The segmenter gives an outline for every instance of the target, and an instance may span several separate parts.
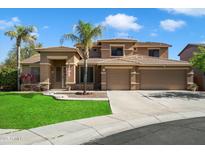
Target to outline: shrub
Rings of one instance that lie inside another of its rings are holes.
[[[194,84],[189,85],[188,90],[195,91],[199,90],[198,89],[198,85],[196,83],[192,83]]]
[[[0,90],[6,91],[17,90],[17,70],[13,68],[11,68],[7,66],[4,66],[0,68]]]

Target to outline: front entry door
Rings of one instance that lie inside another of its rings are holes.
[[[65,83],[66,71],[66,67],[64,66],[56,66],[55,69],[55,81],[54,88],[64,88],[65,87]]]

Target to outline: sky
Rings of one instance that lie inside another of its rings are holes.
[[[104,26],[103,35],[98,39],[119,38],[131,38],[139,41],[164,42],[173,46],[169,49],[169,59],[179,59],[178,54],[188,43],[205,43],[205,33],[204,29],[205,25],[205,9],[138,9],[140,8],[132,9],[62,9],[37,9],[0,9],[0,62],[4,61],[9,51],[15,43],[3,34],[7,31],[12,29],[13,25],[33,25],[37,28],[34,34],[38,36],[38,42],[42,43],[44,47],[55,46],[59,46],[61,36],[66,33],[74,33],[75,24],[80,20],[92,23],[94,25],[98,25],[100,24]],[[74,42],[68,41],[63,46],[73,46]]]

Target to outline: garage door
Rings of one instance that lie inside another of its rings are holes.
[[[107,89],[110,90],[129,90],[130,88],[130,70],[126,69],[108,69],[107,72]]]
[[[186,78],[185,71],[183,70],[142,70],[141,73],[140,82],[141,80],[140,88],[143,89],[149,90],[150,89],[156,89],[175,90],[179,90],[186,89]]]

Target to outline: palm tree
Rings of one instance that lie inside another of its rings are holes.
[[[14,26],[14,29],[9,31],[5,32],[5,35],[11,38],[11,40],[15,39],[16,43],[16,47],[17,61],[17,87],[19,91],[20,89],[20,56],[21,44],[22,42],[29,43],[34,43],[35,39],[36,41],[36,36],[31,34],[36,31],[36,30],[34,26],[23,26],[19,25],[21,26]]]
[[[81,46],[80,51],[82,55],[84,62],[84,87],[83,94],[86,94],[87,80],[87,72],[88,68],[87,64],[87,60],[89,57],[89,50],[92,48],[93,40],[99,36],[103,35],[102,34],[103,27],[99,25],[100,26],[93,26],[92,24],[84,22],[80,20],[76,26],[75,27],[75,31],[74,33],[64,34],[61,40],[61,44],[62,42],[63,44],[64,40],[69,40],[73,41]]]

